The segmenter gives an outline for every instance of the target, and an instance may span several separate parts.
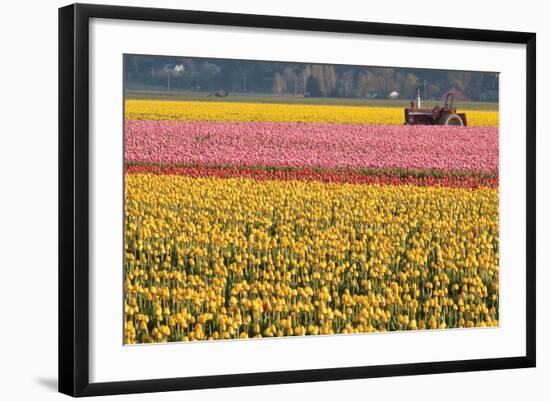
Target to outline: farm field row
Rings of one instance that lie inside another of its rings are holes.
[[[437,187],[378,185],[289,181],[259,181],[247,178],[199,178],[184,176],[133,173],[126,176],[125,287],[125,343],[348,333],[498,325],[498,190],[492,188],[468,189]]]
[[[219,97],[213,96],[211,92],[152,91],[144,90],[127,90],[125,98],[128,100],[160,100],[183,101],[195,101],[229,103],[264,103],[287,104],[332,105],[342,105],[368,107],[382,107],[403,108],[409,106],[411,99],[384,99],[348,98],[324,97],[311,97],[284,95],[273,95],[242,93],[232,93],[227,97]],[[475,110],[498,111],[498,102],[464,101],[455,101],[454,103],[458,109],[465,110]],[[423,100],[423,104],[427,107],[432,107],[444,104],[444,99],[438,100]]]
[[[125,160],[132,162],[243,166],[277,166],[368,169],[376,169],[435,170],[447,172],[477,172],[494,174],[498,172],[498,127],[394,126],[374,125],[232,122],[154,121],[127,120],[125,131]]]
[[[129,99],[125,101],[125,118],[132,120],[172,120],[205,121],[278,122],[324,123],[339,124],[369,124],[402,125],[404,121],[403,108],[387,107],[367,107],[344,105],[283,104],[263,103],[215,102]],[[499,116],[498,111],[462,110],[466,112],[468,117],[468,124],[474,126],[498,126]]]
[[[497,175],[473,174],[451,174],[432,171],[410,170],[352,170],[348,169],[300,168],[285,167],[281,168],[268,166],[262,167],[228,166],[182,165],[135,163],[127,163],[125,173],[130,174],[178,175],[197,178],[206,177],[229,178],[248,178],[258,181],[311,181],[358,184],[399,185],[436,186],[455,188],[498,188],[499,179]]]

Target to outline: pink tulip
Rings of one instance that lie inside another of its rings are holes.
[[[127,120],[125,128],[125,160],[133,162],[249,166],[279,166],[302,167],[387,169],[391,168],[489,173],[498,173],[499,154],[498,149],[499,138],[498,127],[403,126],[377,125],[355,125],[292,123],[193,122],[185,121],[139,121]]]

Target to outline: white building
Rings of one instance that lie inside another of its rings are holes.
[[[388,98],[393,99],[397,99],[399,97],[399,93],[397,91],[393,91],[388,94]]]

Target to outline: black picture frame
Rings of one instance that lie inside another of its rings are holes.
[[[535,186],[536,106],[536,34],[532,33],[333,20],[257,15],[98,5],[74,4],[59,9],[59,292],[59,391],[72,396],[87,396],[274,384],[336,380],[534,367],[536,363],[536,258],[536,190]],[[451,361],[274,372],[269,372],[114,382],[90,383],[89,378],[89,194],[89,85],[89,22],[91,18],[150,21],[294,30],[477,41],[524,44],[526,48],[526,161],[526,298],[526,355],[518,357]]]

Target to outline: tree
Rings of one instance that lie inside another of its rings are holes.
[[[124,59],[124,78],[127,89],[165,90],[169,87],[173,90],[215,90],[224,89],[236,92],[247,92],[287,94],[296,94],[308,92],[315,96],[363,97],[384,96],[393,90],[397,91],[404,97],[410,98],[414,97],[416,86],[426,81],[426,98],[439,98],[442,93],[455,87],[473,100],[498,98],[499,84],[498,73],[401,68],[274,62],[242,60],[154,56],[126,55]],[[183,68],[180,73],[173,68],[181,64]]]
[[[274,75],[273,80],[272,90],[274,94],[280,95],[287,91],[287,86],[286,81],[285,81],[280,73],[276,72]]]
[[[343,72],[339,81],[341,83],[341,87],[340,94],[345,97],[349,97],[353,95],[354,94],[352,90],[354,77],[354,72],[353,70],[350,70]]]
[[[307,82],[309,78],[311,75],[311,69],[310,65],[305,65],[301,73],[301,77],[299,85],[300,85],[301,92],[305,94],[307,91]]]
[[[326,96],[330,95],[335,92],[337,81],[335,67],[332,65],[325,65],[324,67],[323,65],[324,79],[324,89],[323,94]]]
[[[358,74],[357,83],[357,88],[356,97],[368,97],[370,93],[378,90],[378,79],[372,72],[367,70],[367,72],[363,71]]]
[[[415,97],[418,79],[415,75],[411,73],[407,73],[404,79],[403,86],[402,84],[401,92],[405,97],[409,98],[413,98]]]
[[[427,85],[427,97],[430,98],[435,98],[439,97],[441,90],[438,85],[432,84],[431,83]]]
[[[242,62],[238,62],[236,67],[238,72],[239,72],[242,82],[242,88],[243,92],[248,92],[248,80],[249,74],[253,71],[254,67],[251,63],[247,62],[243,63]]]
[[[293,92],[291,93],[297,94],[298,92],[298,78],[293,68],[289,66],[288,66],[283,69],[282,74],[281,74],[286,86],[285,91],[288,93]]]
[[[320,87],[319,80],[315,77],[312,75],[307,79],[306,90],[307,94],[312,97],[318,97],[322,96],[321,88]]]

